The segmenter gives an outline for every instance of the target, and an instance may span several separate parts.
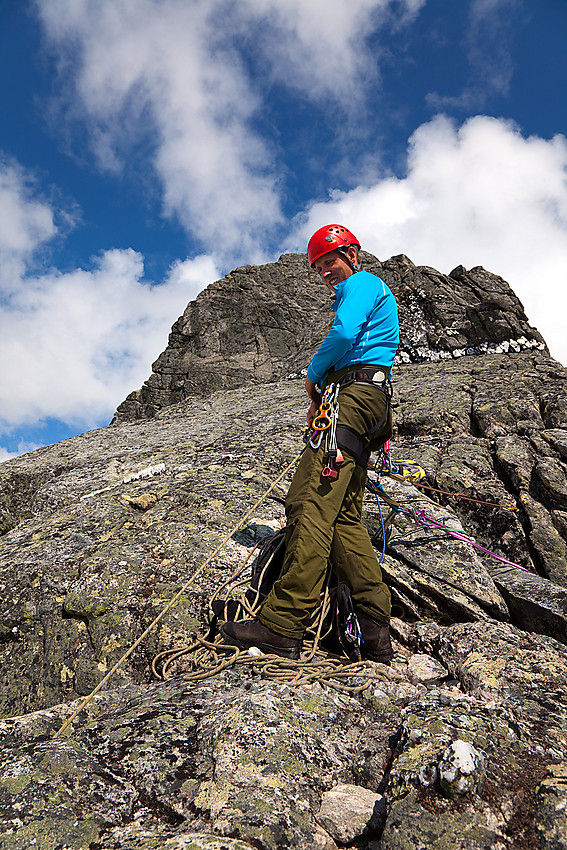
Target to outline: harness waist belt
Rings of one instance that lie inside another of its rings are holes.
[[[348,386],[352,383],[366,383],[371,384],[381,389],[386,393],[389,386],[389,370],[382,367],[369,366],[371,367],[359,367],[352,370],[343,375],[339,381],[341,388]]]

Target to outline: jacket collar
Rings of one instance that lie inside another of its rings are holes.
[[[345,279],[346,280],[341,281],[333,287],[335,291],[336,297],[335,301],[332,304],[330,308],[336,311],[341,302],[344,295],[344,288],[348,281],[354,276],[352,275]]]

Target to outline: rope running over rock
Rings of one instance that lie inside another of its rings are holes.
[[[213,641],[198,636],[191,645],[166,651],[157,655],[152,664],[153,675],[163,680],[170,678],[177,662],[187,657],[191,668],[183,677],[188,681],[195,682],[216,676],[224,670],[239,665],[251,665],[252,671],[290,685],[324,682],[335,688],[355,693],[366,689],[372,680],[391,679],[394,675],[387,666],[367,661],[348,663],[343,658],[321,653],[320,643],[327,635],[321,633],[329,612],[329,593],[326,589],[324,599],[312,618],[304,638],[304,649],[299,660],[288,660],[275,655],[258,655],[221,642],[220,635]],[[140,644],[147,637],[214,558],[291,469],[300,457],[299,452],[246,514],[228,533],[211,555],[207,558],[72,714],[53,736],[59,737],[109,681]],[[461,542],[469,543],[491,556],[521,569],[526,569],[481,547],[465,534],[456,535],[455,530],[434,521],[422,511],[414,520],[425,527],[443,530]],[[385,550],[386,527],[395,512],[412,514],[384,492],[380,483],[370,485],[377,499],[381,498],[390,506],[391,514],[386,521],[381,516]],[[228,593],[234,593],[236,585],[247,586],[240,578],[255,549],[253,549],[244,562],[214,596],[228,586]],[[239,619],[254,618],[259,607],[259,599],[252,606],[243,592],[237,599],[243,613]],[[399,480],[412,477],[397,475],[398,470],[382,468],[381,472]],[[362,675],[363,681],[351,682]]]

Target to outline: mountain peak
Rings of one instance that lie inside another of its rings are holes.
[[[141,389],[130,394],[118,407],[113,421],[130,421],[154,415],[160,409],[188,397],[207,395],[220,389],[281,379],[304,369],[330,327],[332,316],[328,292],[302,254],[283,254],[276,263],[240,266],[202,291],[172,327],[167,347],[154,363],[152,373]],[[548,351],[543,337],[528,323],[522,304],[506,281],[479,266],[468,271],[460,265],[447,276],[428,266],[417,266],[403,253],[383,262],[367,252],[361,252],[364,268],[382,278],[389,285],[397,299],[400,318],[400,345],[395,364],[453,359],[466,355],[532,350]]]

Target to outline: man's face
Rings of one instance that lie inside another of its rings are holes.
[[[352,275],[353,271],[343,254],[334,250],[317,259],[314,265],[315,269],[329,289],[331,293],[335,296],[334,286],[341,282]],[[356,250],[349,247],[348,251],[349,257],[352,251],[353,253],[352,261],[356,262]]]

